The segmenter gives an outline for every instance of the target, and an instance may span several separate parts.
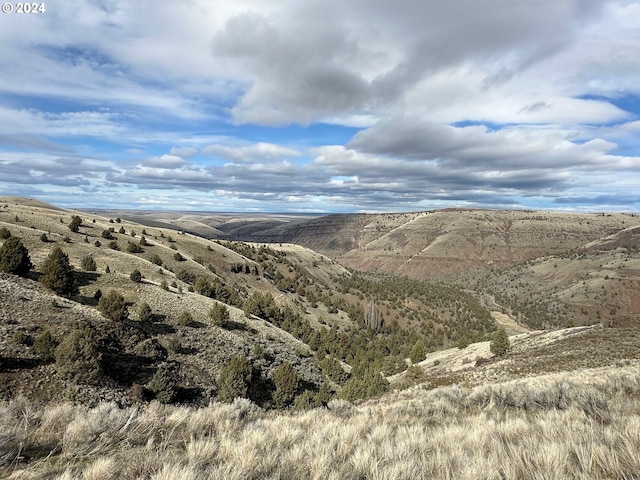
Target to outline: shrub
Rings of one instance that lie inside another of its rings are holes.
[[[185,310],[180,313],[178,317],[178,321],[181,325],[188,326],[192,324],[193,322],[193,317],[191,313],[190,312]]]
[[[7,239],[11,237],[11,233],[6,227],[2,227],[1,229],[0,227],[0,239]]]
[[[40,240],[44,243],[48,243],[49,241],[48,237],[45,232],[40,235]]]
[[[98,240],[97,239],[94,243],[95,248],[96,247],[100,247],[102,245],[100,241]]]
[[[163,262],[159,255],[155,254],[150,258],[150,261],[156,265],[161,266]]]
[[[55,246],[45,260],[41,269],[43,274],[40,278],[41,283],[55,292],[60,295],[69,296],[77,293],[77,286],[74,278],[73,269],[69,261],[68,255],[64,253],[60,247]]]
[[[126,251],[129,253],[141,253],[143,250],[140,246],[133,242],[129,241],[127,242]]]
[[[69,223],[69,228],[72,232],[76,233],[79,231],[79,227],[82,223],[82,219],[78,215],[74,215],[71,220],[70,225]]]
[[[182,349],[182,345],[180,340],[177,336],[173,335],[172,336],[166,337],[163,342],[164,347],[169,351],[175,354],[180,353]]]
[[[294,399],[299,385],[299,378],[297,372],[289,362],[284,362],[274,370],[272,376],[276,389],[273,394],[273,397],[276,407],[282,408],[290,405]]]
[[[490,344],[490,350],[493,354],[497,356],[501,356],[507,353],[510,349],[510,342],[507,334],[504,328],[500,327],[494,335],[494,337]]]
[[[103,295],[100,299],[98,305],[98,310],[106,317],[115,321],[121,321],[127,319],[127,308],[123,296],[116,291],[112,290],[105,296]]]
[[[252,371],[251,365],[245,357],[238,356],[234,356],[223,366],[220,372],[218,382],[219,387],[218,398],[224,402],[232,402],[234,398],[247,396],[248,387],[251,379]]]
[[[135,269],[130,275],[130,279],[133,281],[137,283],[141,282],[142,278],[143,278],[141,273],[139,270]]]
[[[109,248],[113,250],[120,251],[120,247],[116,240],[109,242]]]
[[[111,231],[109,230],[103,230],[101,234],[101,236],[105,239],[113,239],[113,236]]]
[[[22,243],[18,237],[8,237],[0,248],[0,271],[13,274],[24,276],[31,270],[32,266],[27,248]]]
[[[183,269],[176,273],[176,278],[181,281],[185,283],[189,284],[193,283],[194,280],[194,276],[189,272],[188,271]]]
[[[230,316],[227,306],[221,303],[217,303],[209,310],[209,316],[215,325],[219,326],[224,328],[229,320]]]
[[[57,343],[51,334],[49,330],[45,330],[36,336],[34,342],[34,350],[37,355],[41,358],[46,361],[52,361],[55,359],[55,355]]]
[[[148,303],[144,302],[138,307],[138,312],[137,310],[138,316],[140,321],[144,322],[148,322],[152,321],[153,317],[153,314],[151,308]]]
[[[139,245],[142,246],[148,246],[149,244],[146,239],[145,236],[142,236],[139,242]]]
[[[185,260],[182,255],[178,252],[176,252],[173,257],[174,259],[175,260],[180,262]]]
[[[97,266],[95,260],[90,256],[85,256],[81,261],[81,268],[86,271],[95,271],[97,270]]]
[[[125,234],[126,232],[125,228],[122,226],[121,226],[118,232],[120,234]]]
[[[99,382],[103,375],[100,363],[101,357],[93,331],[88,327],[84,327],[73,331],[62,341],[55,351],[56,369],[59,374],[64,377],[73,380],[78,383],[95,384]]]
[[[28,345],[30,342],[30,337],[22,331],[15,331],[12,337],[13,342],[17,344],[18,345]]]
[[[214,297],[214,289],[212,284],[207,277],[202,276],[198,276],[195,281],[193,285],[194,290],[201,295],[209,297]]]

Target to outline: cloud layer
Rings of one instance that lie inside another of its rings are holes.
[[[334,0],[209,2],[198,0],[174,2],[77,1],[48,5],[44,14],[0,18],[0,193],[29,195],[71,206],[116,206],[239,210],[386,211],[461,206],[625,210],[640,209],[640,110],[640,34],[640,4],[625,0],[488,1],[356,0],[347,3]]]

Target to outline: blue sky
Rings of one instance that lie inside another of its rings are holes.
[[[626,0],[456,1],[414,0],[235,1],[185,0],[180,1],[56,0],[46,2],[44,14],[0,14],[0,195],[22,195],[69,207],[246,211],[350,212],[407,211],[450,207],[551,209],[569,211],[639,211],[640,207],[640,3]]]

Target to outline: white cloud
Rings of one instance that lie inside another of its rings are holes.
[[[186,164],[185,160],[179,156],[175,155],[165,154],[159,157],[154,157],[143,160],[143,165],[149,167],[154,167],[166,169],[174,169],[182,167]]]
[[[172,147],[170,151],[170,154],[185,158],[189,158],[194,156],[197,152],[197,149],[192,147]]]
[[[203,149],[202,153],[206,155],[216,155],[234,161],[244,163],[251,163],[257,161],[264,161],[275,160],[300,156],[300,152],[290,148],[263,142],[259,142],[255,144],[239,146],[232,146],[216,144],[207,146]]]

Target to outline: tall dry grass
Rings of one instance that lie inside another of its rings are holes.
[[[38,408],[21,399],[0,404],[0,476],[16,479],[193,479],[461,479],[631,479],[640,477],[640,368],[639,364],[544,376],[472,388],[454,386],[432,390],[418,387],[357,406],[344,401],[332,401],[327,408],[289,414],[263,411],[242,398],[231,404],[213,403],[205,408],[197,409],[153,403],[143,407],[122,409],[111,403],[90,408],[68,404]]]

